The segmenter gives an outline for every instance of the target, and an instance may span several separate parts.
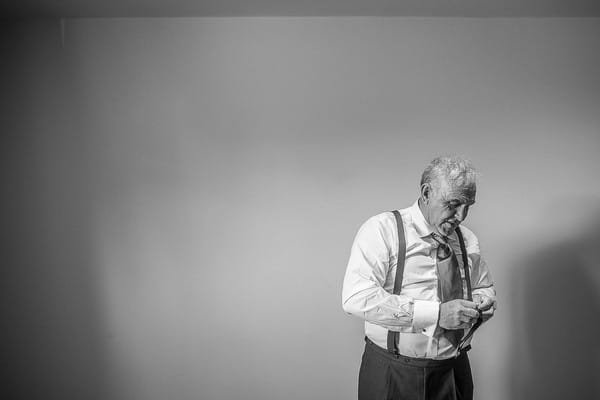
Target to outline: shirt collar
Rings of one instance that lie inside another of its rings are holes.
[[[408,210],[410,215],[412,219],[413,225],[418,235],[422,238],[430,236],[433,231],[433,229],[429,223],[425,219],[420,209],[418,203],[418,199]]]

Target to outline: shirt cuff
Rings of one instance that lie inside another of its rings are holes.
[[[432,337],[436,329],[438,320],[439,310],[440,303],[435,301],[418,300],[414,300],[413,319],[413,326],[416,332],[422,333],[427,336]]]

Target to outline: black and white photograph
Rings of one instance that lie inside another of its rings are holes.
[[[591,1],[523,0],[419,0],[122,0],[7,0],[0,5],[0,153],[2,192],[1,333],[3,374],[0,398],[12,400],[600,400],[600,257],[595,254],[600,238],[600,3]]]

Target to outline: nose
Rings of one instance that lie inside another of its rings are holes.
[[[468,205],[462,204],[464,205],[460,205],[456,210],[455,218],[459,221],[459,223],[464,221],[466,219],[468,212]]]

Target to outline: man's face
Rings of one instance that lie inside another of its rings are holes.
[[[453,187],[441,177],[437,182],[432,185],[425,184],[421,189],[421,199],[423,206],[424,215],[427,221],[437,232],[443,236],[448,236],[453,233],[460,223],[466,219],[470,206],[475,203],[475,186],[461,186]]]

